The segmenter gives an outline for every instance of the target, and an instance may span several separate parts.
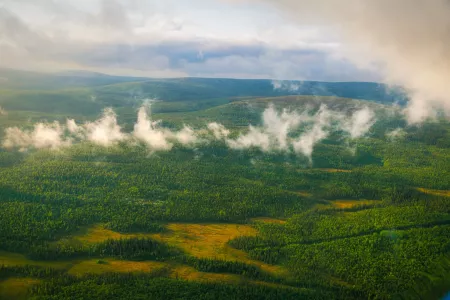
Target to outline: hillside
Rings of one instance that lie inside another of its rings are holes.
[[[298,96],[273,89],[270,81],[187,78],[101,83],[95,79],[76,87],[71,83],[47,89],[43,80],[28,90],[10,86],[0,93],[0,105],[5,111],[0,116],[1,129],[18,127],[0,134],[3,146],[0,151],[0,299],[146,299],[150,295],[152,299],[440,299],[449,288],[450,222],[450,124],[445,119],[409,127],[398,107],[390,105],[394,101],[370,83],[323,83],[333,95],[313,95],[318,83],[308,83]],[[147,115],[141,107],[146,98],[158,98]],[[113,107],[117,119],[111,111],[101,112],[106,107]],[[75,119],[69,128],[66,118]]]

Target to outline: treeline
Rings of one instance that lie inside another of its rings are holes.
[[[109,239],[103,242],[85,246],[81,245],[77,246],[73,246],[69,244],[62,243],[38,245],[30,248],[27,254],[28,257],[35,260],[50,260],[69,259],[83,257],[115,257],[120,259],[133,260],[166,260],[181,255],[181,251],[164,243],[147,238],[130,238],[128,239]]]
[[[86,276],[79,278],[66,275],[47,280],[43,283],[32,288],[32,297],[45,300],[62,299],[81,299],[88,295],[90,299],[121,299],[206,299],[216,300],[221,299],[290,299],[330,299],[341,296],[326,291],[307,289],[301,289],[285,287],[270,287],[265,285],[246,282],[240,284],[212,283],[202,283],[165,278],[161,278],[159,274],[132,275],[128,274],[106,274],[94,276]],[[346,299],[358,299],[353,295],[345,294]]]
[[[205,258],[198,258],[190,256],[183,256],[178,260],[182,263],[193,267],[199,271],[203,272],[218,273],[229,273],[234,274],[241,275],[248,278],[265,281],[272,282],[280,282],[287,283],[284,279],[276,277],[266,272],[262,271],[259,267],[252,265],[236,261],[229,261],[213,259]]]
[[[367,292],[367,298],[396,299],[415,288],[421,286],[423,294],[429,292],[422,283],[424,272],[434,273],[428,267],[437,261],[444,255],[448,255],[450,251],[450,229],[448,225],[421,229],[412,229],[404,231],[386,231],[358,237],[340,239],[332,241],[305,245],[288,245],[283,248],[287,260],[285,264],[295,275],[298,280],[311,276],[310,270],[316,270],[323,274],[341,279],[348,284],[355,284]],[[429,298],[409,297],[406,299],[431,299]]]

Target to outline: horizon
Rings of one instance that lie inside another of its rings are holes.
[[[78,73],[94,74],[113,77],[135,78],[138,79],[161,79],[165,80],[178,79],[188,79],[192,78],[197,79],[214,79],[237,80],[248,80],[261,81],[284,82],[306,82],[329,83],[368,83],[384,85],[392,87],[398,87],[388,83],[380,81],[359,81],[355,80],[351,81],[336,81],[314,80],[301,80],[266,78],[250,78],[228,77],[202,77],[196,76],[174,77],[148,77],[134,76],[122,74],[117,74],[94,71],[84,70],[71,70],[71,69],[56,71],[34,70],[24,69],[10,68],[6,68],[0,67],[0,71],[2,70],[22,72],[29,73],[37,74],[54,75],[65,75],[64,73],[68,73],[67,75],[73,71],[75,77]]]

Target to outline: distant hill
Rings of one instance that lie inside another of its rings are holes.
[[[128,85],[128,91],[133,91],[165,101],[185,101],[216,98],[245,97],[270,97],[296,95],[334,96],[346,98],[369,100],[384,103],[395,103],[404,104],[407,100],[406,92],[399,88],[391,88],[384,84],[365,82],[328,82],[306,81],[286,81],[276,82],[286,88],[274,88],[273,80],[230,79],[196,78],[184,78],[180,79],[155,79],[143,82],[137,84],[131,83],[124,86],[120,84],[98,89],[101,91],[124,91]]]
[[[155,79],[136,77],[113,76],[97,73],[82,71],[69,71],[57,73],[39,73],[6,69],[0,69],[0,89],[34,91],[52,90],[53,91],[80,88],[99,98],[114,98],[116,102],[121,99],[144,98],[152,98],[169,102],[198,101],[208,99],[227,99],[239,97],[271,97],[297,95],[335,96],[339,97],[368,100],[386,104],[395,103],[404,104],[407,100],[406,93],[399,88],[390,88],[384,84],[368,82],[328,82],[306,81],[279,81],[275,83],[271,80],[205,78],[189,78]]]
[[[41,73],[0,68],[0,89],[15,89],[38,90],[50,90],[99,86],[134,81],[142,81],[146,80],[145,78],[114,76],[98,73],[82,71],[69,71],[57,73]]]

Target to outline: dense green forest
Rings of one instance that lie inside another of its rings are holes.
[[[201,129],[209,122],[218,122],[227,126],[235,137],[250,124],[259,125],[262,111],[271,103],[278,111],[283,108],[298,109],[325,103],[332,109],[345,112],[364,104],[376,111],[377,121],[366,136],[348,142],[335,132],[315,145],[311,159],[293,153],[278,151],[263,151],[257,147],[241,150],[229,148],[225,141],[217,140],[194,147],[177,144],[169,151],[150,151],[145,146],[121,142],[107,148],[85,141],[62,149],[0,150],[0,299],[11,299],[8,289],[25,289],[20,298],[33,299],[440,299],[449,291],[450,219],[450,124],[443,119],[418,126],[408,126],[395,107],[390,106],[391,99],[378,96],[377,102],[333,97],[294,96],[250,93],[252,89],[259,91],[261,82],[215,81],[196,79],[158,83],[158,88],[143,79],[123,79],[89,75],[88,83],[58,78],[64,89],[49,88],[49,81],[37,83],[28,90],[17,90],[12,86],[0,93],[0,105],[6,112],[0,116],[1,129],[16,126],[28,128],[38,121],[63,121],[67,118],[92,121],[106,105],[114,107],[124,131],[132,130],[138,108],[147,97],[159,98],[152,108],[164,127],[180,129],[185,124]],[[226,90],[234,91],[213,96],[219,84]],[[385,134],[400,128],[402,133],[394,137]],[[343,84],[333,87],[356,90]],[[361,95],[371,90],[363,85]],[[347,97],[365,99],[356,94]]]

